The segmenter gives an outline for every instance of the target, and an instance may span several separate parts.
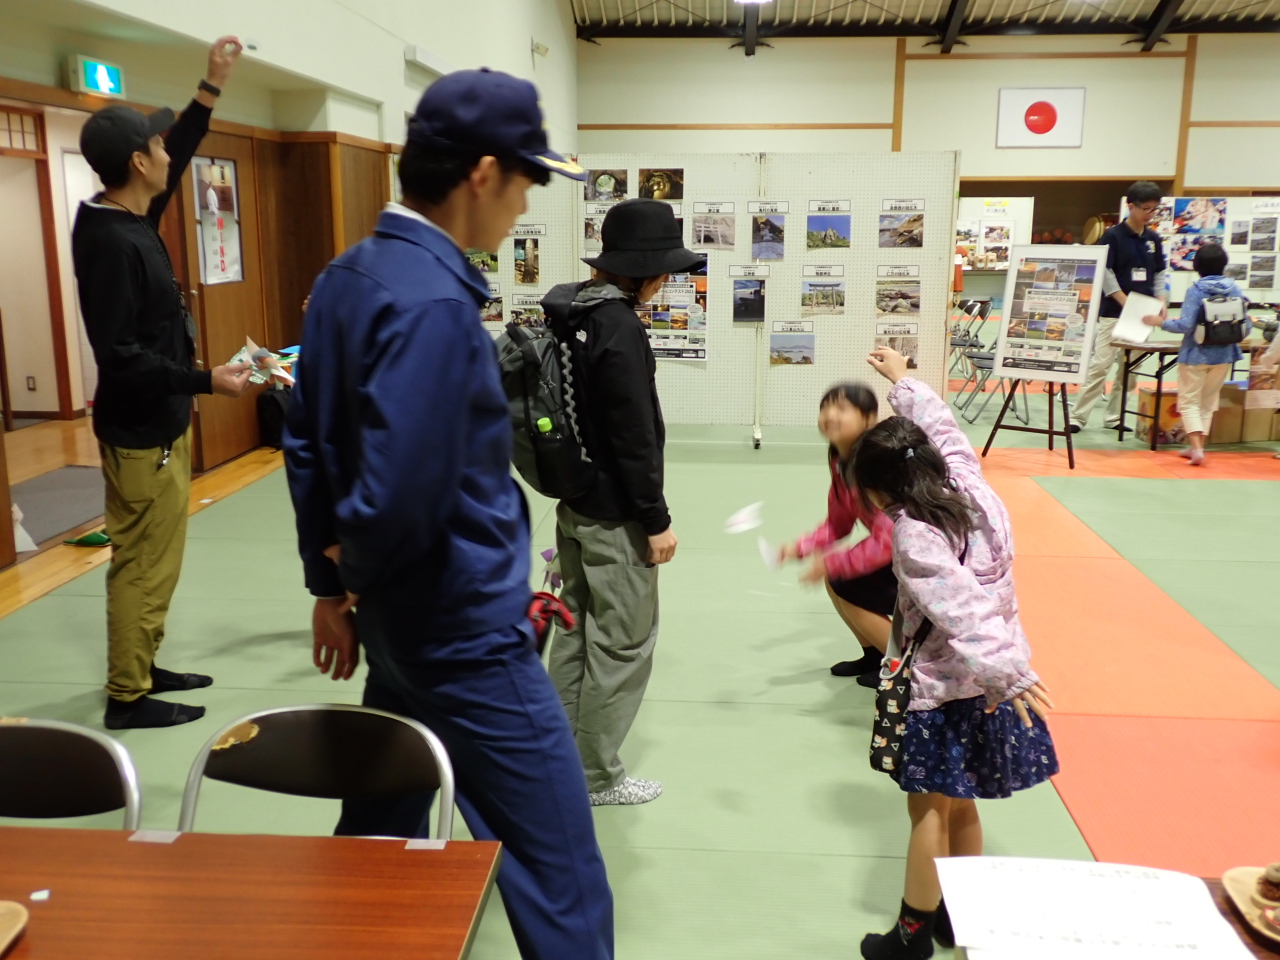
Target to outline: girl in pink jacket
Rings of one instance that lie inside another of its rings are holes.
[[[862,438],[851,468],[858,488],[893,519],[893,566],[899,582],[899,604],[904,637],[925,636],[911,668],[911,691],[897,768],[891,774],[907,796],[912,829],[907,858],[905,891],[897,927],[887,935],[868,934],[860,948],[867,960],[932,957],[934,938],[947,947],[954,944],[933,858],[982,853],[982,832],[975,799],[1003,798],[1042,782],[1058,772],[1056,754],[1045,720],[1048,696],[1029,664],[1030,650],[1020,622],[1012,575],[1013,549],[1010,518],[1002,502],[983,478],[979,461],[946,403],[924,384],[907,376],[906,359],[891,349],[880,348],[868,359],[872,366],[894,384],[888,399],[897,416],[884,420]]]
[[[897,582],[892,569],[892,522],[880,510],[868,505],[848,484],[843,474],[858,440],[877,422],[879,403],[874,391],[862,383],[841,383],[828,390],[820,404],[818,429],[829,442],[830,487],[827,520],[814,532],[781,549],[780,561],[813,558],[800,580],[813,584],[824,583],[834,606],[863,648],[861,659],[836,663],[830,668],[833,676],[856,676],[860,685],[875,688],[890,629],[890,620],[897,602]],[[860,521],[869,534],[851,548],[832,550],[832,546],[849,536]]]

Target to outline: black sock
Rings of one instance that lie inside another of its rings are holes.
[[[954,932],[944,899],[940,904],[936,914],[933,936],[936,942],[941,946],[949,949],[955,947],[955,939]]]
[[[178,673],[160,668],[153,664],[151,668],[152,693],[160,693],[194,689],[211,686],[213,682],[212,678],[206,675],[190,673]]]
[[[928,960],[933,954],[933,936],[937,911],[923,911],[912,908],[903,901],[898,922],[893,930],[884,935],[868,934],[861,943],[861,953],[865,960]]]
[[[875,672],[878,673],[883,658],[879,651],[872,647],[864,647],[862,657],[857,660],[840,662],[831,667],[831,674],[838,676],[861,676]]]
[[[109,729],[148,728],[174,726],[199,719],[205,715],[205,707],[187,705],[158,700],[144,696],[132,701],[120,701],[109,697],[104,717],[104,725]]]

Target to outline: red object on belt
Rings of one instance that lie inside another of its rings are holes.
[[[535,632],[537,654],[541,655],[549,638],[552,626],[557,623],[565,630],[572,630],[576,625],[576,619],[561,600],[550,592],[535,592],[528,611],[528,618]]]

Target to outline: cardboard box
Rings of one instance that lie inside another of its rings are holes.
[[[1214,416],[1207,442],[1211,444],[1220,444],[1237,443],[1241,441],[1245,411],[1242,406],[1234,404],[1227,406],[1222,406]]]
[[[1181,442],[1186,438],[1180,415],[1177,410],[1177,386],[1166,384],[1162,392],[1160,413],[1157,423],[1157,444],[1171,444]],[[1149,442],[1153,421],[1151,417],[1155,408],[1155,387],[1144,385],[1139,388],[1137,413],[1147,415],[1135,417],[1136,438]]]
[[[1271,441],[1272,427],[1276,411],[1269,409],[1244,409],[1241,442],[1250,443]]]

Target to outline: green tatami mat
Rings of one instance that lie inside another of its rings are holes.
[[[856,644],[822,592],[797,584],[798,565],[770,572],[760,558],[756,539],[764,534],[775,546],[813,528],[825,515],[828,480],[824,447],[811,430],[767,431],[764,449],[754,451],[745,428],[673,428],[666,488],[681,548],[661,575],[662,627],[648,696],[622,754],[633,774],[663,781],[665,795],[647,806],[600,808],[594,813],[615,896],[619,960],[702,960],[706,958],[848,960],[865,931],[889,929],[900,898],[908,827],[904,797],[888,777],[871,771],[867,758],[872,692],[829,675],[830,663],[857,655]],[[214,674],[214,688],[168,697],[207,705],[208,717],[180,728],[121,732],[142,776],[145,826],[173,829],[190,761],[215,727],[251,710],[292,703],[359,700],[362,678],[334,684],[311,665],[310,609],[293,538],[293,517],[282,473],[277,473],[193,516],[183,576],[171,613],[161,665]],[[105,660],[103,571],[99,569],[0,621],[0,714],[54,717],[100,728]],[[1089,858],[1088,849],[1052,786],[1044,785],[1010,799],[981,804],[992,854]],[[197,823],[203,831],[327,834],[336,822],[338,803],[284,797],[207,782]],[[477,960],[513,960],[517,956],[498,896],[491,900],[472,955]],[[551,502],[530,497],[535,552],[555,542]],[[732,537],[722,530],[729,513],[763,500],[764,527]],[[92,824],[114,828],[121,818],[108,814]]]
[[[1036,481],[1272,683],[1280,687],[1280,652],[1275,644],[1276,592],[1280,577],[1280,498],[1274,481],[1210,480],[1149,480],[1141,479],[1046,477]]]

